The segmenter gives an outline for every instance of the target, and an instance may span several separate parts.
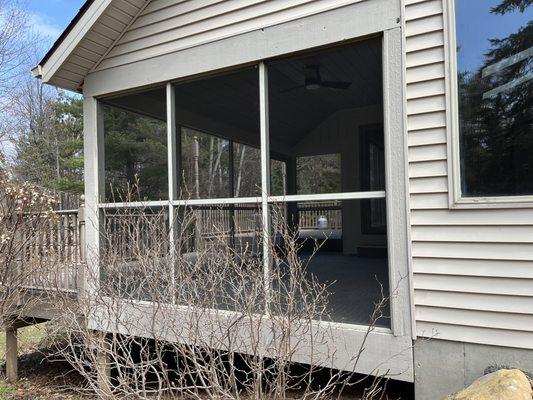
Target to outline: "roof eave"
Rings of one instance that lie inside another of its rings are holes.
[[[64,89],[73,91],[80,92],[82,83],[78,85],[70,85],[54,82],[54,76],[61,67],[72,50],[83,37],[88,29],[108,7],[112,0],[86,0],[74,18],[56,41],[37,66],[31,69],[32,73],[35,77],[40,79],[45,83]]]

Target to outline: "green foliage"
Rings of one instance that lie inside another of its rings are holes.
[[[57,189],[74,193],[83,193],[83,114],[82,99],[75,97],[70,97],[62,93],[52,98],[45,98],[39,90],[37,93],[29,92],[27,102],[31,111],[26,117],[29,121],[25,132],[21,132],[17,144],[17,155],[14,168],[15,172],[21,179],[32,182],[46,188]]]
[[[504,0],[501,4],[491,9],[492,14],[493,13],[502,15],[506,13],[511,12],[515,10],[519,10],[520,12],[524,12],[528,6],[533,5],[533,0]]]
[[[113,107],[104,105],[105,147],[106,196],[108,200],[118,200],[131,194],[131,190],[135,189],[134,197],[140,200],[156,200],[168,198],[167,156],[166,137],[166,123]]]

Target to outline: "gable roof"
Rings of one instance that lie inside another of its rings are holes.
[[[64,89],[81,92],[85,76],[96,68],[102,60],[146,6],[150,0],[87,0],[65,30],[36,67],[31,70],[33,74],[44,82]]]
[[[95,0],[86,0],[75,16],[70,22],[66,28],[61,34],[58,39],[54,42],[52,46],[41,60],[38,65],[44,65],[50,57],[57,49],[63,42],[67,36],[89,8],[89,7]]]

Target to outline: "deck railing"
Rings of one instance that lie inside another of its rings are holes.
[[[55,211],[54,218],[47,218],[41,229],[21,236],[23,245],[20,260],[22,271],[26,271],[23,276],[24,288],[53,290],[77,291],[82,280],[79,266],[84,260],[84,243],[85,233],[84,208],[83,203],[78,209]],[[28,215],[27,218],[40,218],[40,215]]]
[[[319,224],[319,218],[324,217],[327,224],[327,228],[330,229],[338,230],[342,229],[342,205],[340,201],[323,201],[319,202],[305,203],[298,205],[298,212],[299,216],[298,221],[300,229],[320,229]]]
[[[29,263],[38,258],[46,259],[47,269],[41,269],[35,274],[28,274],[25,286],[29,288],[77,291],[83,280],[80,266],[84,261],[85,245],[84,241],[85,233],[84,204],[77,209],[56,211],[56,218],[47,221],[47,226],[39,234],[22,238],[24,245],[21,259],[21,263]],[[120,250],[124,253],[116,254],[121,260],[132,258],[124,241],[135,241],[136,252],[143,248],[150,249],[157,246],[162,254],[170,250],[162,244],[168,243],[166,236],[168,232],[168,219],[165,213],[134,209],[127,212],[105,214],[104,225],[106,236],[106,245],[114,251]],[[253,235],[260,231],[260,214],[257,206],[234,206],[230,208],[218,208],[200,207],[194,210],[188,226],[182,228],[190,230],[191,242],[184,251],[192,251],[198,246],[194,243],[200,235],[204,239],[231,236],[232,232],[236,235]],[[340,202],[328,201],[298,205],[298,228],[307,230],[320,229],[319,220],[322,216],[327,222],[327,229],[342,229],[342,207]]]

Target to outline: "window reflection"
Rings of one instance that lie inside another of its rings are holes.
[[[492,196],[533,194],[533,104],[533,23],[531,19],[533,8],[529,0],[508,1],[496,0],[456,0],[456,9],[460,138],[461,156],[461,180],[463,196]]]

